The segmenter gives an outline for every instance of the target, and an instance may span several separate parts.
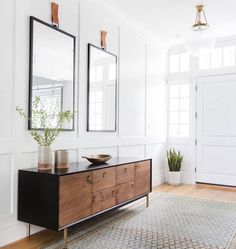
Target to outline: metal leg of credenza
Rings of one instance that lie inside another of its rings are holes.
[[[67,249],[67,244],[68,234],[68,230],[66,227],[64,230],[64,249]]]
[[[146,207],[149,207],[149,194],[147,194],[146,199]]]
[[[31,224],[28,224],[28,237],[32,236],[31,235]]]

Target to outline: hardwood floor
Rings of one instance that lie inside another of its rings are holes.
[[[236,188],[210,185],[203,184],[189,185],[172,186],[165,184],[163,184],[154,188],[153,191],[158,192],[165,193],[169,193],[188,196],[194,197],[211,199],[215,200],[224,201],[231,201],[236,202]],[[2,247],[2,249],[36,249],[45,244],[58,238],[63,236],[61,232],[55,232],[47,230],[43,231],[21,240],[13,243],[7,246]]]
[[[170,193],[174,194],[183,195],[201,198],[205,198],[214,200],[225,201],[231,201],[236,202],[236,188],[232,187],[228,187],[212,185],[203,184],[189,185],[171,186],[167,184],[163,184],[159,186],[154,188],[153,191],[165,193]]]

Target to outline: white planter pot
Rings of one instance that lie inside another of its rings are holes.
[[[52,151],[50,146],[39,146],[38,153],[38,169],[41,170],[51,170],[52,168]]]
[[[181,172],[179,171],[169,171],[168,174],[168,183],[171,185],[179,185],[181,182]]]

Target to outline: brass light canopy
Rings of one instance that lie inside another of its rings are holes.
[[[198,31],[203,31],[209,28],[209,24],[208,24],[204,9],[204,5],[197,5],[196,8],[197,10],[196,15],[195,22],[192,27],[193,27],[193,30]]]

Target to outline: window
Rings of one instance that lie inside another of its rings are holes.
[[[223,50],[223,63],[224,67],[228,67],[236,65],[235,64],[235,47],[233,46],[227,46],[229,47],[224,47]]]
[[[214,69],[219,68],[230,67],[235,65],[235,47],[233,46],[225,46],[227,47],[220,48],[216,48],[211,51],[203,51],[200,53],[199,60],[199,68],[200,70],[209,69]]]
[[[189,54],[187,53],[183,53],[179,54],[176,54],[170,55],[169,60],[169,65],[170,73],[186,72],[189,71]]]
[[[172,137],[187,137],[189,136],[190,114],[190,89],[188,84],[175,84],[169,86],[169,136]]]

